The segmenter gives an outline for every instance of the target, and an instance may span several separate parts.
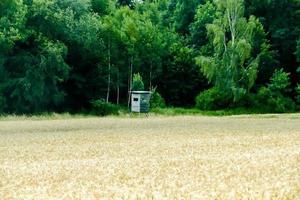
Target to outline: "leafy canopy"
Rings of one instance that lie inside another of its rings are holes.
[[[237,101],[250,91],[256,81],[259,64],[260,52],[253,54],[254,38],[254,34],[256,29],[262,26],[258,20],[252,15],[248,20],[244,17],[244,11],[243,0],[216,0],[214,3],[217,9],[216,18],[213,23],[206,25],[209,41],[214,48],[210,56],[199,56],[196,60],[202,71],[210,83],[211,83],[229,96],[233,97],[234,102]]]

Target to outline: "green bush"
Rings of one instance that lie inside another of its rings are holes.
[[[271,93],[270,89],[264,86],[260,88],[256,96],[256,101],[255,105],[260,107],[261,106],[268,106],[266,105],[269,99],[270,98],[272,97],[272,93]]]
[[[141,76],[138,72],[136,75],[135,73],[133,77],[132,90],[135,91],[143,91],[144,89],[144,84]]]
[[[300,105],[300,84],[298,84],[296,88],[296,94],[297,92],[296,100],[298,105]]]
[[[150,107],[153,108],[165,108],[166,106],[165,100],[164,99],[157,91],[153,91],[151,95],[150,103]]]
[[[271,109],[272,107],[274,112],[275,111],[277,113],[291,112],[295,111],[296,106],[294,102],[291,98],[280,96],[279,97],[275,97],[271,98],[268,100],[268,104]]]
[[[291,112],[295,110],[296,106],[294,101],[290,98],[287,95],[290,90],[290,86],[289,73],[284,72],[282,69],[275,71],[267,87],[261,87],[258,92],[257,95],[256,103],[255,107],[258,107],[262,109],[267,110],[270,112],[282,113],[287,112]]]
[[[4,98],[0,96],[0,113],[3,113],[4,112],[4,108],[6,104],[5,101],[5,99]]]
[[[196,107],[201,110],[215,110],[224,108],[228,106],[231,98],[230,99],[230,95],[226,94],[216,87],[211,88],[199,94],[196,98]]]
[[[287,73],[282,70],[284,69],[279,69],[281,70],[276,70],[270,80],[270,84],[268,84],[268,87],[273,94],[286,94],[286,93],[291,91],[290,86],[291,84],[289,78],[290,73]]]
[[[259,109],[257,108],[259,107],[255,106],[259,104],[258,95],[254,93],[248,93],[246,94],[237,102],[233,105],[233,108],[228,108],[230,109],[243,108],[248,109],[252,110],[250,109]],[[260,111],[263,112],[264,112],[264,110]]]
[[[120,107],[114,104],[105,102],[104,100],[95,100],[91,101],[92,110],[92,114],[103,116],[110,115],[118,115],[119,113]]]
[[[288,97],[284,97],[283,95],[277,93],[273,93],[269,88],[263,87],[259,90],[259,91],[257,95],[257,102],[256,107],[258,107],[264,110],[266,110],[270,112],[282,113],[287,112],[291,112],[295,110],[295,104],[292,99]]]
[[[273,111],[281,113],[286,112],[290,112],[295,110],[296,106],[292,99],[286,96],[288,95],[288,94],[291,90],[290,85],[291,85],[289,77],[290,74],[283,71],[283,69],[279,69],[281,70],[276,70],[271,78],[270,83],[268,86],[269,92],[268,104],[271,109],[273,109]]]

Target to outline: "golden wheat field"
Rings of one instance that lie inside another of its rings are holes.
[[[221,117],[184,116],[170,117],[161,117],[157,116],[134,118],[90,118],[47,120],[40,120],[24,119],[0,121],[0,199],[42,199],[193,199],[300,199],[300,115],[281,115]]]

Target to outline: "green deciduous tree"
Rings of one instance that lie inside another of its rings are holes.
[[[296,101],[299,106],[300,104],[300,84],[298,84],[296,88],[296,95],[297,93],[296,97]]]
[[[91,0],[91,4],[92,10],[100,15],[106,15],[110,14],[111,11],[114,10],[114,6],[115,7],[112,1],[110,0]]]
[[[189,25],[194,21],[194,17],[197,5],[203,1],[187,0],[178,0],[176,1],[172,0],[174,1],[171,3],[171,6],[173,2],[174,6],[175,4],[173,14],[171,17],[171,20],[176,31],[183,35],[188,34],[189,32]],[[173,9],[169,10],[172,11],[172,10]]]
[[[65,46],[59,42],[53,41],[30,27],[30,19],[26,16],[33,13],[21,1],[17,1],[2,2],[0,30],[4,40],[1,44],[2,53],[1,57],[3,58],[0,66],[5,82],[1,82],[1,103],[6,104],[3,109],[7,112],[15,112],[19,113],[36,112],[44,111],[51,107],[53,108],[61,103],[64,97],[64,92],[60,89],[60,84],[67,78],[69,69],[64,60],[67,51]]]
[[[63,44],[50,41],[42,36],[37,36],[37,38],[32,41],[31,48],[25,50],[18,50],[17,45],[13,50],[12,55],[8,57],[5,67],[10,74],[9,81],[5,90],[5,94],[7,98],[9,110],[14,110],[19,113],[41,112],[59,105],[63,101],[65,94],[61,89],[59,85],[68,77],[69,67],[65,64],[64,59],[67,51]]]
[[[166,47],[168,47],[168,51],[166,55],[163,59],[162,68],[162,74],[159,78],[158,83],[158,90],[162,95],[166,101],[167,105],[182,106],[189,106],[194,105],[194,100],[199,91],[204,89],[206,87],[205,79],[196,65],[194,59],[196,55],[194,50],[185,46],[183,42],[176,35],[170,34],[167,36],[169,39],[171,44]]]
[[[117,5],[122,6],[127,6],[131,8],[134,8],[135,5],[135,1],[133,0],[117,0]]]
[[[21,1],[15,0],[4,0],[0,2],[0,112],[6,111],[7,107],[7,99],[4,93],[7,87],[9,80],[9,73],[5,67],[5,64],[7,61],[8,56],[15,44],[17,42],[25,39],[26,35],[24,32],[24,29],[26,18],[27,9],[23,6]]]
[[[244,95],[248,93],[253,86],[256,80],[261,52],[253,52],[254,46],[255,30],[262,26],[256,18],[252,16],[247,20],[244,16],[244,8],[242,0],[226,0],[224,1],[215,1],[215,4],[218,10],[217,17],[212,24],[207,25],[208,36],[213,48],[213,53],[209,56],[201,56],[197,58],[197,62],[204,74],[210,82],[224,93],[232,97],[234,102],[239,101]]]
[[[243,0],[140,0],[124,1],[101,0],[0,0],[0,112],[19,113],[30,113],[48,111],[69,111],[73,112],[91,109],[91,102],[98,99],[104,99],[108,102],[126,105],[129,98],[129,92],[132,88],[133,74],[139,73],[143,80],[145,90],[157,88],[157,99],[165,99],[168,106],[192,106],[199,91],[206,91],[197,97],[198,106],[213,109],[242,105],[246,97],[269,96],[274,82],[279,83],[281,79],[275,80],[267,85],[275,69],[281,66],[290,73],[293,89],[299,81],[299,75],[296,70],[300,62],[300,42],[296,43],[299,38],[300,5],[298,0],[245,0],[245,6]],[[273,95],[271,100],[281,111],[289,100]],[[283,94],[297,99],[296,92],[294,90]],[[259,95],[253,94],[258,91]]]
[[[270,80],[270,83],[266,86],[268,87],[261,87],[259,91],[258,92],[259,107],[263,109],[267,109],[268,111],[277,112],[284,113],[282,112],[294,111],[295,107],[295,104],[292,99],[288,97],[288,93],[289,94],[291,90],[290,73],[284,72],[285,71],[281,68],[280,70],[275,70],[275,71]]]
[[[133,79],[132,87],[132,91],[143,91],[145,89],[142,77],[141,76],[138,72],[137,74],[134,74]]]
[[[217,16],[216,17],[217,12],[217,8],[216,7],[212,2],[209,1],[204,4],[199,5],[196,11],[195,17],[195,21],[190,25],[190,41],[189,41],[192,45],[198,49],[199,48],[200,48],[208,43],[207,31],[206,26],[207,24],[211,24]]]
[[[299,63],[297,70],[298,73],[300,73],[300,38],[297,42],[297,46],[296,53],[295,54],[297,58],[297,62]]]
[[[296,42],[299,37],[300,25],[300,0],[245,0],[246,14],[247,16],[254,15],[259,18],[268,34],[268,38],[272,45],[272,49],[277,53],[275,58],[279,61],[280,65],[288,72],[291,73],[291,79],[293,86],[297,81],[298,76],[296,72],[298,65],[296,61],[296,57],[294,53],[296,50]],[[270,75],[270,71],[267,71],[266,75]],[[265,77],[259,76],[265,79],[268,77]]]

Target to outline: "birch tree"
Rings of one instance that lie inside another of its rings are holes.
[[[243,0],[215,0],[214,3],[217,8],[217,16],[213,23],[206,25],[209,41],[213,46],[213,53],[209,56],[201,56],[197,57],[197,63],[201,68],[202,71],[209,81],[211,83],[221,91],[232,97],[235,103],[237,101],[250,91],[254,84],[257,77],[259,64],[260,52],[254,55],[253,51],[255,31],[258,27],[262,26],[258,20],[253,15],[247,20],[244,16],[244,5]]]

